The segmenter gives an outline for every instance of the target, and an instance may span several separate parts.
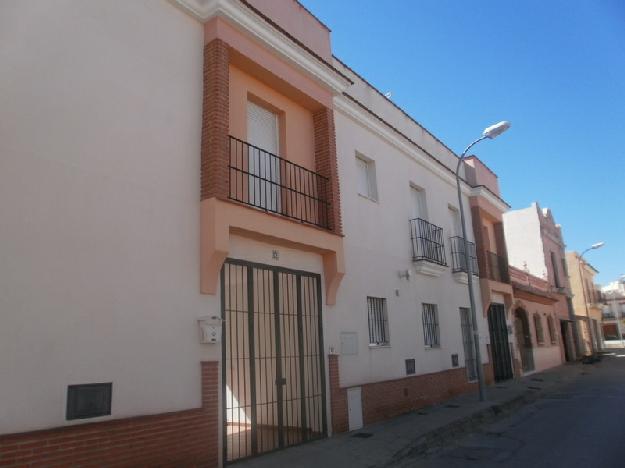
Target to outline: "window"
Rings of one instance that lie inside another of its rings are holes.
[[[359,154],[356,155],[358,191],[359,194],[373,200],[377,201],[378,196],[377,192],[375,168],[375,162]]]
[[[112,383],[95,383],[91,384],[69,385],[67,391],[66,420],[83,419],[107,415],[111,415],[111,405]]]
[[[534,319],[536,338],[538,344],[544,344],[544,335],[541,318],[539,314],[534,314]]]
[[[416,373],[415,359],[406,359],[405,362],[406,369],[406,373],[407,375],[411,375]]]
[[[250,145],[248,149],[248,160],[249,174],[248,189],[250,202],[255,206],[267,209],[271,211],[280,211],[280,193],[279,189],[280,177],[280,163],[277,156],[279,151],[279,132],[278,115],[248,100],[247,111],[247,138]]]
[[[460,237],[464,237],[462,235],[461,220],[459,212],[457,209],[451,206],[448,206],[449,213],[451,221],[451,225],[452,229],[451,230],[452,236]]]
[[[434,348],[435,347],[440,347],[439,325],[438,320],[437,305],[423,303],[423,312],[422,316],[424,337],[424,342],[426,347]]]
[[[551,261],[553,272],[554,277],[555,287],[560,288],[561,286],[560,277],[559,275],[558,264],[556,260],[556,257],[554,252],[550,252]]]
[[[426,196],[425,190],[421,188],[411,185],[411,207],[412,211],[411,214],[411,219],[422,219],[427,221],[428,217],[427,209]]]
[[[557,342],[557,338],[553,318],[549,315],[547,319],[548,325],[549,337],[552,344],[556,344]]]
[[[568,277],[569,275],[567,265],[565,259],[566,258],[561,258],[562,270],[564,273],[565,277]]]
[[[367,297],[368,318],[369,334],[369,341],[370,345],[389,345],[388,319],[386,303],[386,298]]]

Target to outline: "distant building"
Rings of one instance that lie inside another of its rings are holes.
[[[566,261],[570,275],[571,286],[573,293],[573,306],[578,328],[580,350],[585,356],[594,353],[601,349],[601,336],[600,325],[602,318],[602,293],[594,283],[594,276],[599,272],[576,252],[566,252]]]
[[[601,318],[603,341],[604,347],[622,347],[625,341],[625,276],[617,281],[612,282],[602,288],[601,291],[604,301],[602,305],[602,320]]]
[[[510,211],[504,214],[504,229],[509,260],[514,285],[516,328],[524,337],[517,335],[516,339],[520,354],[526,358],[522,364],[524,369],[531,370],[528,362],[532,353],[538,369],[544,369],[558,364],[564,361],[573,361],[577,358],[573,310],[571,303],[571,291],[565,259],[565,246],[560,226],[555,223],[551,210],[546,208],[541,209],[537,202],[527,208]],[[534,334],[532,339],[527,338],[536,325],[544,330],[555,331],[553,339],[541,339]],[[559,356],[548,348],[555,344],[559,345]],[[525,283],[530,283],[529,290]],[[531,354],[529,348],[534,350]]]

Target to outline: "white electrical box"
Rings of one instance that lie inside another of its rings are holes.
[[[207,344],[221,343],[222,328],[222,324],[223,320],[217,316],[206,316],[198,318],[198,323],[200,331],[200,343]]]

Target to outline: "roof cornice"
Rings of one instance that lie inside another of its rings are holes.
[[[336,96],[334,100],[334,109],[366,128],[393,146],[441,179],[454,187],[456,186],[455,173],[441,162],[437,158],[415,142],[375,114],[351,96],[345,94],[341,96]],[[472,186],[461,178],[462,193],[466,196],[474,196],[483,197],[493,204],[496,208],[504,212],[510,207],[501,199],[494,194],[485,186]]]
[[[320,84],[329,89],[335,94],[340,94],[352,84],[351,80],[309,49],[304,45],[252,7],[243,2],[236,0],[169,0],[175,5],[201,22],[204,23],[217,16],[224,18],[253,36],[268,48],[284,59],[313,76]]]

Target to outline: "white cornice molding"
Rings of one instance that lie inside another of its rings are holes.
[[[319,82],[335,94],[340,94],[352,84],[350,80],[316,57],[237,0],[169,0],[175,5],[200,21],[204,23],[216,16],[221,16],[256,38],[267,47],[285,59],[311,75]]]
[[[485,199],[496,207],[500,211],[503,213],[508,211],[510,208],[506,203],[496,196],[489,190],[484,186],[476,186],[471,188],[471,196],[481,197]]]

